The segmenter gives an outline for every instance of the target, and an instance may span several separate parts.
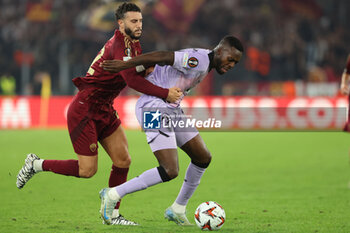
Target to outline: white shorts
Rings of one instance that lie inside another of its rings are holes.
[[[163,119],[167,114],[172,116],[176,115],[176,119],[179,120],[186,121],[187,117],[183,113],[182,109],[178,107],[178,108],[171,107],[165,102],[161,99],[157,98],[149,98],[142,96],[138,100],[135,108],[136,116],[140,125],[143,129],[147,137],[147,141],[151,148],[152,152],[165,149],[177,149],[177,147],[181,147],[193,138],[198,135],[198,130],[194,127],[189,128],[185,128],[170,126],[166,128],[162,127],[159,129],[144,129],[144,112],[152,110],[153,111],[159,110],[162,114],[161,118]]]

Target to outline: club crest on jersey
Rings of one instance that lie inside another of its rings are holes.
[[[192,57],[188,59],[188,66],[192,68],[194,68],[198,66],[199,62],[197,58],[193,57]]]
[[[91,152],[95,152],[97,148],[97,145],[94,143],[93,142],[90,146],[90,148]]]

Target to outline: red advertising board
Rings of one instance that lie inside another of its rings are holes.
[[[341,129],[346,121],[347,98],[333,98],[321,97],[309,98],[305,97],[291,98],[257,97],[220,97],[212,96],[210,97],[187,97],[183,100],[182,105],[186,114],[204,119],[211,118],[222,121],[222,129],[246,129],[263,130],[270,129],[277,130],[281,129],[334,130]],[[66,115],[67,109],[73,96],[66,96],[64,97],[52,97],[49,99],[42,99],[39,97],[14,97],[12,98],[0,97],[0,129],[6,129],[31,128],[66,128]],[[125,128],[132,129],[140,128],[135,116],[135,104],[138,97],[119,97],[116,101],[114,105],[122,121]]]

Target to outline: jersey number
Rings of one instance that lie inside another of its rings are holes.
[[[95,58],[91,64],[89,68],[87,73],[92,76],[93,75],[95,71],[92,67],[94,63],[100,59],[103,55],[105,51],[105,45],[101,50],[100,52]]]

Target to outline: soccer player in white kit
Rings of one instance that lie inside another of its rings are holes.
[[[136,177],[116,187],[102,189],[100,193],[101,203],[100,213],[102,218],[108,223],[110,221],[115,204],[126,195],[172,179],[176,178],[179,170],[178,161],[177,147],[181,148],[191,159],[182,187],[175,201],[165,212],[165,217],[170,220],[175,222],[179,225],[192,225],[188,220],[186,216],[186,205],[199,184],[202,176],[211,161],[211,155],[204,142],[198,132],[197,129],[193,128],[186,130],[177,127],[150,129],[144,128],[144,111],[150,109],[160,109],[164,113],[184,119],[180,106],[180,102],[190,89],[194,87],[201,82],[211,69],[214,67],[219,74],[223,74],[233,67],[240,61],[243,51],[243,47],[239,39],[233,36],[225,36],[213,50],[203,49],[186,49],[174,52],[154,52],[138,56],[128,61],[120,61],[116,60],[104,61],[101,65],[105,70],[113,73],[122,70],[142,65],[145,66],[151,66],[155,65],[153,72],[148,75],[146,79],[158,86],[165,88],[176,86],[182,90],[183,94],[179,101],[174,104],[169,103],[164,100],[157,97],[146,95],[142,95],[138,100],[136,106],[136,115],[140,124],[144,129],[150,146],[159,163],[159,166],[148,170]],[[156,111],[152,113],[154,118],[160,117],[161,112]]]

